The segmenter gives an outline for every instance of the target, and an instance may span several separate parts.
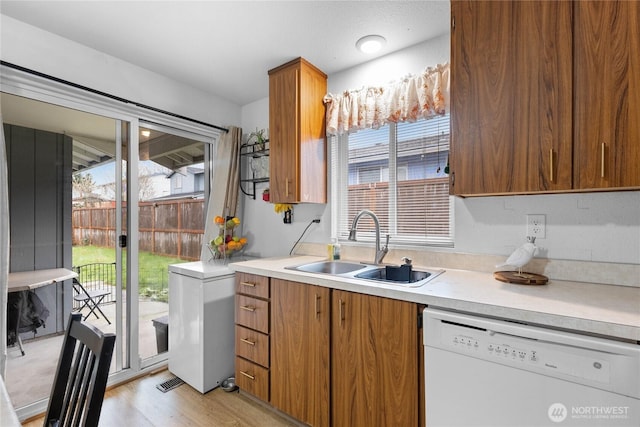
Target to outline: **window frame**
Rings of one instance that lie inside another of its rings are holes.
[[[389,227],[388,232],[391,236],[390,245],[397,246],[405,246],[413,248],[426,247],[454,247],[454,196],[448,195],[449,204],[448,215],[449,232],[448,236],[432,236],[422,235],[417,237],[410,235],[398,236],[397,202],[398,198],[398,180],[397,171],[404,167],[406,171],[404,179],[409,180],[408,164],[405,160],[397,158],[397,140],[396,123],[389,123],[388,128],[389,147],[388,182],[389,187],[388,210],[388,217]],[[331,180],[330,184],[331,192],[332,217],[331,236],[342,242],[346,242],[352,219],[347,217],[348,205],[348,191],[344,191],[349,187],[349,134],[346,133],[338,136],[333,135],[328,138],[332,158],[331,167]],[[375,242],[375,233],[358,230],[358,241]],[[388,230],[381,230],[382,235]]]

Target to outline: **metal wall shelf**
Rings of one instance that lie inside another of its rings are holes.
[[[245,176],[242,171],[243,165],[251,170],[245,175],[250,176],[250,178],[240,179],[240,188],[242,193],[256,200],[256,184],[261,183],[270,182],[268,171],[264,171],[263,167],[259,174],[257,168],[251,168],[251,162],[257,162],[257,158],[264,162],[264,158],[269,158],[269,141],[267,140],[260,148],[260,144],[253,143],[249,144],[242,144],[240,148],[240,156],[245,158],[245,162],[241,161],[241,177]]]

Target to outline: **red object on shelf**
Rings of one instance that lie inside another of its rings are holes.
[[[270,201],[270,193],[268,192],[263,192],[262,197],[263,201],[267,201],[266,202]]]

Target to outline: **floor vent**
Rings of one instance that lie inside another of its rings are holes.
[[[184,382],[184,381],[177,377],[175,377],[171,379],[157,385],[156,386],[159,390],[166,393],[166,392],[175,388],[185,383]]]

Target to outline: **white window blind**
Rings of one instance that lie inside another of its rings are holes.
[[[338,218],[336,231],[339,239],[347,239],[353,217],[362,209],[369,209],[377,215],[380,221],[382,234],[390,234],[392,244],[453,246],[452,215],[452,200],[449,194],[449,177],[445,172],[449,151],[449,115],[434,119],[389,124],[377,129],[366,129],[347,135],[343,135],[332,140],[332,169],[333,201]],[[374,239],[374,223],[364,216],[358,226],[358,240]]]

